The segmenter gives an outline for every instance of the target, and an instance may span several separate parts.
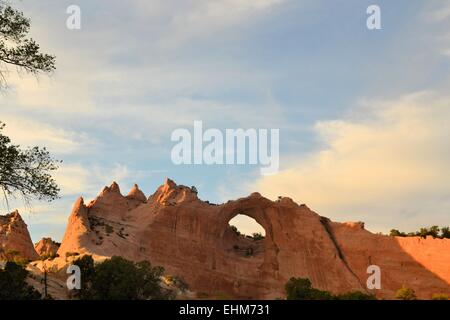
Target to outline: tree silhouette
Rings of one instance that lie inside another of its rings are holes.
[[[16,67],[17,71],[24,71],[36,75],[40,73],[51,73],[55,68],[55,57],[49,54],[41,53],[39,44],[32,39],[28,37],[30,26],[30,19],[26,18],[23,13],[13,8],[8,4],[0,0],[0,88],[7,88],[7,81],[6,76],[8,72],[8,65]]]
[[[0,122],[0,191],[2,192],[8,206],[8,197],[13,196],[20,195],[27,204],[33,198],[51,201],[57,198],[60,190],[55,181],[51,175],[52,171],[56,170],[60,161],[53,159],[45,148],[34,147],[32,148],[22,149],[17,145],[13,145],[9,137],[2,134],[2,130],[6,126]]]

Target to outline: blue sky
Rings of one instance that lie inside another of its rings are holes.
[[[6,132],[19,144],[47,146],[64,163],[57,176],[63,190],[61,199],[51,204],[35,203],[32,214],[23,213],[35,241],[46,234],[61,240],[70,207],[79,195],[91,199],[115,179],[126,194],[135,181],[148,196],[169,176],[179,184],[196,185],[202,199],[221,202],[257,191],[271,198],[286,195],[337,221],[364,220],[369,230],[386,232],[392,227],[408,230],[431,224],[448,225],[450,213],[449,171],[445,164],[450,158],[446,120],[450,120],[449,78],[450,44],[450,6],[443,1],[365,1],[361,0],[323,1],[298,0],[134,1],[103,0],[87,1],[24,0],[11,2],[32,19],[32,34],[44,50],[57,55],[57,70],[50,78],[11,74],[10,90],[0,97],[0,119],[7,124]],[[177,128],[192,128],[193,120],[202,120],[206,128],[280,128],[280,175],[261,177],[257,166],[175,166],[170,161],[170,133]],[[67,7],[73,4],[80,6],[82,14],[82,30],[66,29]],[[373,3],[381,7],[382,30],[368,30],[366,8]]]

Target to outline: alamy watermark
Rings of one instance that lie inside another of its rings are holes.
[[[67,278],[66,285],[69,290],[73,290],[75,289],[80,290],[81,288],[81,271],[79,266],[72,264],[70,264],[67,269],[66,273],[71,275]]]
[[[368,16],[366,21],[366,25],[369,30],[381,30],[381,9],[379,5],[373,4],[367,7],[366,12],[370,16]],[[69,16],[67,18],[66,23],[66,27],[70,30],[81,30],[81,10],[80,6],[76,5],[71,5],[67,7],[66,12]]]
[[[69,15],[66,21],[66,27],[70,30],[80,30],[81,28],[81,8],[77,5],[71,5],[67,7],[66,12]]]
[[[366,21],[366,25],[369,30],[379,30],[382,28],[381,25],[381,10],[379,6],[377,5],[371,5],[367,7],[366,13],[369,15]]]
[[[371,290],[375,289],[380,290],[381,288],[381,269],[379,266],[375,265],[369,265],[366,271],[367,271],[368,275],[369,273],[370,275],[367,280],[366,283],[367,288]]]
[[[174,164],[179,165],[203,165],[242,165],[247,164],[260,166],[260,171],[262,175],[272,175],[277,173],[279,169],[279,129],[227,129],[223,131],[213,128],[203,130],[203,121],[194,121],[192,134],[188,129],[183,128],[179,128],[173,131],[171,135],[171,141],[176,142],[171,151],[171,159]]]

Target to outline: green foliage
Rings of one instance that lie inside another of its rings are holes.
[[[55,57],[51,55],[40,52],[40,46],[33,39],[28,37],[30,29],[30,20],[24,16],[22,12],[14,9],[3,1],[0,1],[0,60],[4,65],[0,70],[0,87],[6,87],[7,83],[5,75],[5,66],[10,65],[14,66],[18,69],[32,74],[49,73],[55,69]]]
[[[252,236],[253,240],[257,241],[259,240],[263,240],[265,237],[260,233],[253,233]]]
[[[296,278],[292,277],[285,285],[285,289],[287,296],[287,300],[376,300],[376,297],[374,295],[368,294],[358,291],[354,291],[346,293],[339,295],[334,295],[327,291],[323,291],[312,287],[312,284],[310,280],[306,278]]]
[[[433,226],[431,227],[427,230],[426,235],[429,235],[433,237],[434,238],[438,238],[440,233],[440,228],[437,226]]]
[[[401,300],[416,300],[417,298],[414,290],[405,286],[404,286],[396,292],[395,298]]]
[[[242,235],[241,234],[239,230],[238,230],[236,226],[232,225],[230,225],[231,230],[238,236]]]
[[[450,227],[442,227],[441,230],[441,236],[442,238],[446,238],[450,239]]]
[[[32,198],[51,201],[57,198],[60,190],[55,181],[51,176],[51,172],[57,170],[60,161],[53,159],[45,148],[35,147],[21,150],[20,146],[11,144],[10,138],[1,133],[5,125],[0,122],[0,186],[7,201],[7,196],[18,194],[22,196],[24,200],[28,201]]]
[[[81,280],[81,286],[79,290],[76,290],[75,295],[78,298],[83,300],[90,299],[92,294],[91,291],[92,280],[94,276],[95,270],[93,257],[89,255],[84,255],[84,256],[75,260],[73,264],[78,266],[80,268]]]
[[[351,292],[350,292],[335,296],[336,299],[339,300],[376,300],[376,299],[375,295],[369,294],[364,293],[360,291],[353,291]]]
[[[432,300],[449,300],[449,295],[445,294],[433,294],[432,296]]]
[[[36,300],[41,298],[41,294],[37,291],[31,286],[26,283],[26,279],[28,275],[28,271],[22,266],[13,262],[7,262],[5,266],[4,270],[0,269],[0,300]]]
[[[0,250],[1,255],[0,256],[5,260],[8,262],[12,262],[21,266],[26,267],[26,266],[28,263],[30,261],[22,257],[19,251],[12,249],[3,249],[5,250]]]
[[[2,134],[5,125],[0,121],[0,190],[8,205],[8,197],[18,195],[27,203],[33,198],[40,200],[53,200],[57,198],[60,190],[50,173],[58,168],[59,161],[52,158],[46,149],[37,147],[22,149],[17,145],[12,144],[10,138]],[[30,27],[30,21],[21,12],[14,9],[4,1],[0,0],[0,88],[7,86],[5,75],[8,71],[6,65],[13,65],[18,69],[35,75],[41,72],[49,73],[55,69],[55,58],[47,54],[42,54],[38,44],[32,39],[27,37]]]
[[[398,231],[400,230],[393,229],[391,231],[390,229],[390,234],[388,235],[392,236],[405,237],[406,235],[405,233]]]
[[[292,277],[285,285],[285,289],[287,296],[287,300],[329,300],[333,299],[332,294],[326,291],[323,291],[313,288],[310,280],[306,278],[296,278]]]
[[[416,232],[411,232],[407,233],[398,231],[400,230],[392,229],[390,232],[389,236],[408,237],[419,236],[425,238],[428,236],[430,236],[434,238],[450,238],[450,228],[448,227],[444,227],[440,228],[437,226],[433,226],[429,228],[420,228],[420,230]]]
[[[75,296],[81,299],[96,300],[136,300],[159,299],[168,299],[173,297],[171,292],[165,291],[160,284],[160,278],[165,270],[161,267],[152,267],[148,261],[144,261],[136,263],[125,259],[121,257],[115,256],[98,264],[94,264],[91,256],[85,256],[80,259],[75,260],[74,264],[80,267],[82,277],[81,282],[82,289],[77,291]]]

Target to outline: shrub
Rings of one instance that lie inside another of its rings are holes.
[[[410,237],[419,236],[425,238],[428,236],[430,236],[434,238],[450,238],[450,228],[448,227],[444,227],[440,228],[437,226],[432,226],[429,228],[420,228],[420,230],[416,232],[412,232],[406,233],[398,231],[400,230],[393,229],[391,230],[389,235],[391,236],[406,237]]]
[[[446,294],[433,294],[432,296],[432,300],[449,300],[449,296]]]
[[[241,234],[237,228],[236,226],[232,225],[230,225],[231,230],[238,236],[242,235]]]
[[[395,298],[401,300],[416,300],[417,298],[414,290],[405,286],[404,286],[396,292]]]
[[[306,278],[296,278],[292,277],[285,285],[285,289],[287,296],[287,300],[329,300],[333,299],[333,295],[329,292],[320,290],[313,288],[310,280]]]
[[[346,293],[336,296],[337,301],[338,300],[376,300],[376,299],[375,295],[369,294],[364,293],[360,291],[353,291],[351,292]]]
[[[253,233],[252,236],[253,240],[257,241],[259,240],[263,240],[265,237],[260,233]]]
[[[406,235],[405,233],[398,231],[400,230],[393,229],[391,230],[389,235],[392,236],[405,237]]]
[[[442,228],[441,229],[441,238],[449,238],[450,240],[450,228],[448,227],[444,227]]]
[[[375,296],[371,294],[367,294],[360,291],[355,291],[349,292],[339,295],[334,295],[327,291],[323,291],[312,287],[311,281],[306,278],[292,278],[285,284],[285,289],[287,296],[287,300],[376,300]]]
[[[90,299],[91,297],[91,287],[93,276],[95,271],[93,258],[89,255],[84,255],[84,256],[73,261],[73,264],[78,266],[80,268],[81,278],[81,289],[74,291],[76,297],[83,300]]]

